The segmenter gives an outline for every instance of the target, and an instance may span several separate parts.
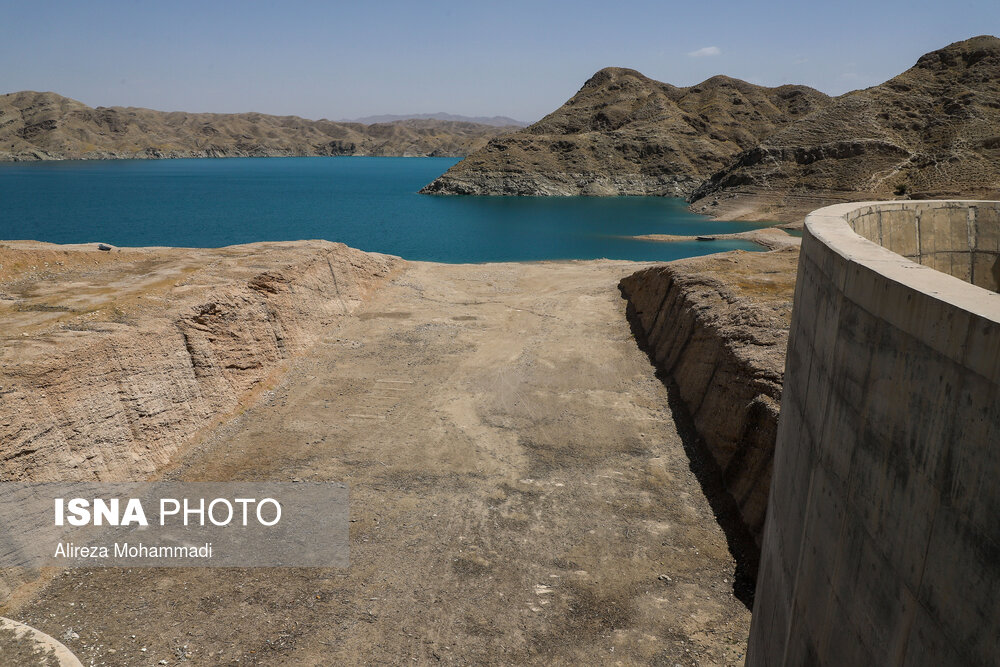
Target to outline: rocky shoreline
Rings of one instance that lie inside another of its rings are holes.
[[[55,153],[43,150],[30,150],[17,153],[5,153],[0,150],[0,162],[25,162],[79,160],[83,161],[96,160],[137,160],[203,158],[256,158],[279,157],[464,157],[466,150],[454,150],[406,151],[398,152],[392,148],[383,148],[372,150],[364,150],[352,145],[342,149],[335,147],[323,147],[310,150],[283,150],[265,146],[257,146],[250,148],[233,148],[213,147],[197,150],[163,150],[151,148],[129,151],[100,151]]]
[[[609,174],[590,172],[565,173],[551,172],[537,174],[484,171],[476,172],[446,173],[420,190],[421,194],[464,195],[538,196],[657,196],[686,197],[692,190],[695,183],[692,179],[672,176],[662,177],[649,176],[638,173],[621,173]]]

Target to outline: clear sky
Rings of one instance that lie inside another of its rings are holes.
[[[50,90],[95,106],[141,106],[164,110],[232,112],[251,111],[335,119],[387,113],[448,112],[469,115],[505,115],[532,122],[560,105],[595,71],[608,65],[632,67],[653,78],[679,85],[691,85],[719,73],[766,85],[802,83],[832,94],[874,85],[910,67],[922,53],[980,34],[1000,34],[1000,0],[948,0],[944,2],[880,0],[736,2],[574,1],[409,2],[370,0],[362,2],[132,0],[128,2],[0,0],[0,91]]]

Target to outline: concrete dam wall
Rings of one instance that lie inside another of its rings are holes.
[[[1000,207],[990,202],[967,203],[963,202],[898,202],[856,208],[847,214],[847,222],[857,234],[915,262],[949,274],[962,280],[993,291],[1000,289]]]
[[[1000,406],[1000,294],[996,294],[1000,256],[1000,202],[937,202],[843,204],[818,210],[807,217],[799,263],[772,477],[747,661],[749,666],[846,665],[994,665],[1000,653]]]

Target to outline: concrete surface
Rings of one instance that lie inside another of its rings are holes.
[[[1000,295],[931,268],[911,261],[856,234],[850,223],[874,239],[878,221],[882,240],[892,248],[925,259],[928,240],[950,253],[964,252],[954,240],[972,228],[979,240],[995,233],[997,202],[848,203],[817,210],[806,219],[787,357],[773,474],[747,661],[747,665],[995,665],[1000,657],[1000,440]]]
[[[0,662],[11,667],[73,667],[82,667],[81,662],[61,643],[52,637],[36,629],[8,618],[0,617]]]
[[[864,206],[854,209],[847,217],[848,223],[855,232],[872,241],[919,264],[925,265],[981,287],[995,291],[1000,290],[1000,203],[987,201],[967,202],[917,201],[913,202],[887,202],[874,206]]]

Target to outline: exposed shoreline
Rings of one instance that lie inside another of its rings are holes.
[[[657,234],[641,235],[629,237],[638,240],[660,242],[686,242],[693,241],[710,242],[718,240],[745,240],[753,242],[769,250],[775,250],[790,247],[798,247],[801,243],[801,239],[790,235],[779,226],[732,233],[696,235],[677,235]]]
[[[195,151],[170,151],[166,153],[154,151],[137,151],[116,153],[91,153],[75,156],[44,155],[40,157],[19,155],[0,152],[0,163],[27,163],[89,161],[131,161],[154,160],[194,159],[203,160],[289,158],[350,158],[354,157],[367,158],[434,158],[461,159],[464,154],[428,154],[424,153],[402,154],[386,154],[370,152],[344,154],[304,153],[289,153],[278,151],[251,152]]]

